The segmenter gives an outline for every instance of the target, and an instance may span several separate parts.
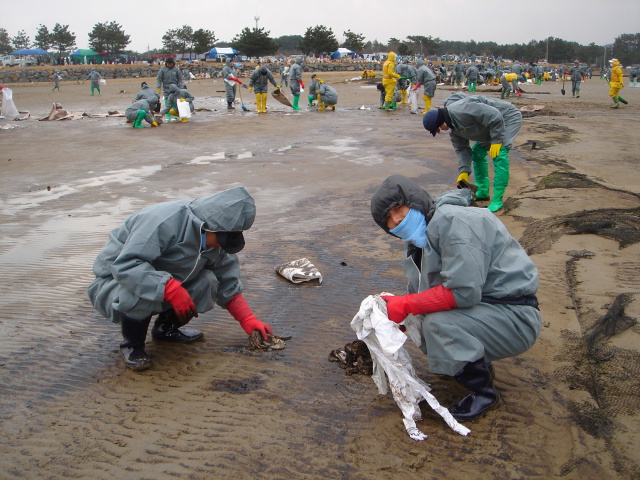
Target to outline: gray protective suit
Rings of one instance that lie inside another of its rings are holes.
[[[320,96],[320,100],[327,105],[336,105],[338,100],[338,94],[334,88],[324,83],[321,83],[317,91]]]
[[[91,80],[91,86],[95,88],[99,88],[100,86],[99,81],[101,78],[100,74],[96,71],[92,70],[88,75],[85,80]]]
[[[474,66],[472,65],[467,69],[466,74],[466,78],[468,83],[477,82],[478,80],[478,69]]]
[[[275,79],[271,71],[268,68],[266,75],[262,75],[259,67],[252,72],[250,76],[249,87],[253,87],[255,93],[268,93],[268,83],[271,82],[274,87],[277,86]]]
[[[523,68],[519,61],[516,61],[511,67],[511,71],[512,73],[516,73],[519,76],[523,74]]]
[[[198,312],[205,312],[212,309],[215,303],[222,307],[242,291],[239,263],[236,255],[227,253],[221,248],[202,250],[202,233],[209,231],[219,232],[244,231],[251,227],[255,218],[255,204],[253,199],[242,186],[192,201],[187,200],[166,202],[145,208],[126,219],[122,225],[111,232],[109,240],[94,262],[93,269],[96,278],[88,288],[88,294],[94,307],[108,319],[118,323],[120,312],[133,319],[142,319],[170,309],[171,305],[164,301],[165,285],[171,277],[179,281],[192,297]]]
[[[472,160],[470,141],[477,141],[485,150],[489,150],[492,143],[502,143],[504,148],[511,149],[515,139],[522,125],[522,115],[518,108],[509,102],[479,95],[466,96],[457,101],[446,101],[445,114],[445,121],[451,129],[450,138],[458,159],[458,167],[459,173],[465,172],[470,173]]]
[[[432,70],[426,65],[423,64],[419,66],[417,72],[416,83],[424,86],[424,95],[427,95],[431,97],[434,97],[436,89],[436,77]]]
[[[293,65],[289,68],[289,77],[290,87],[292,95],[300,95],[301,89],[300,82],[302,78],[302,58],[298,57]]]
[[[395,69],[395,73],[403,77],[409,77],[410,75],[409,65],[403,61],[403,62],[398,64]],[[397,86],[398,90],[405,90],[409,87],[410,81],[409,79],[398,79]]]
[[[440,285],[452,291],[457,307],[451,310],[416,316],[421,322],[422,344],[420,348],[428,355],[429,371],[436,374],[455,375],[468,363],[484,358],[489,362],[521,354],[532,346],[541,331],[541,316],[537,307],[526,305],[534,299],[538,288],[538,272],[530,258],[497,217],[487,209],[469,207],[470,193],[467,188],[444,193],[434,203],[427,192],[410,179],[401,175],[392,175],[378,188],[371,201],[371,209],[374,220],[388,233],[385,214],[395,205],[407,205],[423,213],[427,221],[427,245],[423,250],[407,243],[405,248],[404,271],[408,280],[407,293],[416,293]]]
[[[179,88],[175,85],[170,85],[170,93],[167,99],[165,107],[159,112],[164,115],[169,112],[171,108],[177,111],[178,109],[177,104],[180,99],[183,99],[190,104],[189,105],[190,110],[193,114],[194,108],[193,102],[194,98],[192,94],[185,88]]]
[[[150,112],[150,103],[146,100],[142,99],[133,103],[125,109],[125,117],[128,123],[134,122],[136,119],[140,110],[145,110],[145,115],[144,120],[150,124],[155,120]]]
[[[237,78],[237,73],[235,68],[229,59],[227,59],[226,63],[221,72],[221,75],[224,81],[227,102],[230,104],[235,101],[236,91],[236,82],[232,81],[229,77],[233,77]]]
[[[157,75],[156,89],[162,88],[162,93],[165,99],[167,99],[170,93],[170,86],[175,85],[181,88],[185,88],[185,84],[183,82],[180,69],[175,64],[171,69],[165,65],[160,68],[160,69]]]
[[[155,109],[156,104],[159,103],[159,98],[156,92],[146,85],[141,88],[141,90],[137,94],[134,101],[143,100],[147,100],[152,110]]]

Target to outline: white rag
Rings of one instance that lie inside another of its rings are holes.
[[[292,282],[297,284],[303,282],[318,279],[320,284],[322,281],[322,275],[316,267],[306,258],[303,258],[282,264],[276,267],[276,272],[278,273]]]
[[[379,393],[383,395],[387,393],[387,378],[391,388],[392,396],[400,408],[404,417],[403,421],[408,434],[413,440],[423,440],[428,437],[417,428],[415,422],[422,419],[421,412],[418,403],[424,399],[445,421],[455,432],[465,436],[469,434],[470,430],[457,422],[446,408],[442,407],[434,396],[429,393],[430,387],[417,377],[409,355],[404,346],[407,336],[400,330],[399,325],[389,320],[387,316],[386,303],[379,296],[392,294],[383,293],[379,295],[369,296],[362,301],[360,309],[351,322],[351,326],[356,333],[358,339],[364,341],[368,347],[373,361],[373,372],[372,377],[378,389]]]

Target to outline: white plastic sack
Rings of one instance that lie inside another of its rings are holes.
[[[400,329],[398,324],[390,321],[387,316],[386,303],[379,296],[391,294],[383,293],[379,295],[370,296],[363,300],[359,311],[353,319],[351,325],[359,340],[364,341],[369,349],[373,362],[373,379],[378,388],[379,394],[386,394],[388,390],[387,379],[394,399],[400,408],[404,417],[403,421],[408,434],[413,440],[423,440],[428,437],[417,428],[415,422],[422,419],[419,402],[425,399],[433,410],[437,412],[454,431],[465,436],[469,434],[470,430],[456,421],[447,409],[441,406],[433,395],[429,393],[430,387],[417,377],[413,368],[410,357],[403,345],[407,337]]]
[[[2,91],[3,100],[1,109],[0,114],[6,119],[14,120],[15,118],[19,116],[19,112],[15,105],[14,101],[12,99],[12,90],[6,86]]]
[[[410,113],[415,114],[419,113],[418,112],[418,91],[411,88],[410,90],[409,88],[409,100],[411,105],[410,109]]]
[[[191,112],[189,104],[189,102],[185,101],[180,101],[185,99],[180,99],[177,103],[178,108],[178,112],[180,120],[186,119],[190,119],[191,117]]]
[[[102,79],[99,80],[100,84],[102,85],[106,85],[106,80],[102,78]]]

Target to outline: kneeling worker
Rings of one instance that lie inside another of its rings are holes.
[[[258,329],[266,340],[272,328],[256,319],[243,295],[238,254],[245,244],[243,232],[251,227],[255,218],[255,202],[242,186],[195,200],[170,201],[147,207],[132,215],[111,232],[109,240],[94,262],[93,269],[96,278],[88,288],[88,294],[95,309],[108,319],[121,325],[123,340],[120,350],[126,366],[134,370],[142,370],[151,367],[151,361],[145,351],[145,339],[152,316],[158,314],[151,332],[154,340],[187,343],[201,339],[202,333],[196,330],[181,328],[200,313],[210,311],[215,303],[224,308],[236,319],[248,335]]]
[[[133,123],[133,128],[144,128],[141,123],[143,119],[148,123],[154,127],[158,127],[158,123],[154,119],[150,111],[150,105],[148,101],[143,99],[144,100],[139,100],[130,105],[125,111],[125,118],[127,119],[127,123]]]
[[[383,296],[390,322],[401,323],[410,315],[416,316],[420,330],[420,348],[428,357],[429,371],[435,374],[452,376],[471,393],[448,409],[455,419],[462,422],[478,418],[499,405],[500,396],[493,383],[492,362],[521,354],[531,347],[539,335],[542,324],[536,296],[538,285],[538,271],[528,255],[497,217],[485,209],[469,206],[471,195],[467,188],[446,192],[434,202],[428,193],[414,181],[402,175],[391,175],[377,188],[371,200],[371,211],[374,221],[387,233],[405,241],[404,271],[408,281],[408,292],[401,296]]]

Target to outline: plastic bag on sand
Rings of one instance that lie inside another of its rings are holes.
[[[372,377],[380,394],[386,394],[388,390],[387,379],[394,399],[400,408],[404,417],[403,421],[408,434],[413,440],[423,440],[428,437],[416,427],[416,421],[422,419],[419,402],[425,399],[433,410],[437,412],[454,431],[465,436],[469,434],[470,430],[456,421],[447,409],[441,406],[433,395],[429,393],[430,387],[417,377],[413,368],[410,357],[403,345],[407,338],[396,323],[389,321],[384,300],[379,295],[390,295],[383,293],[378,295],[370,296],[363,300],[359,311],[353,319],[351,325],[359,340],[364,341],[369,349],[373,360],[373,373]]]
[[[191,112],[189,102],[185,101],[178,101],[177,103],[179,116],[181,120],[187,119],[191,118]]]
[[[104,79],[100,79],[99,82],[102,85],[106,85],[106,80]]]
[[[411,88],[410,90],[409,88],[409,99],[411,107],[410,108],[410,113],[415,114],[419,113],[418,112],[418,91]]]
[[[4,118],[12,120],[19,116],[19,112],[14,103],[12,99],[12,91],[9,87],[2,88],[2,98],[3,96],[2,107],[0,113]]]
[[[276,267],[276,272],[280,274],[280,275],[294,283],[299,283],[316,279],[322,284],[322,275],[314,265],[306,258],[302,258],[286,263],[282,264]]]

